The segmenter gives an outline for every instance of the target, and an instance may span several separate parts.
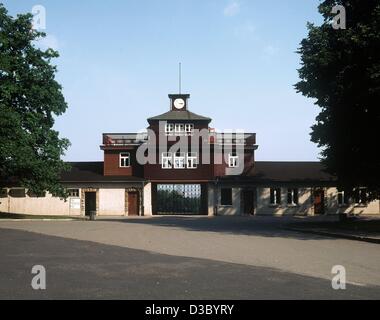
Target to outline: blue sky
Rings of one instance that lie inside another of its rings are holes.
[[[299,56],[295,53],[302,38],[306,36],[306,21],[321,23],[321,18],[317,12],[318,0],[235,0],[111,0],[105,1],[83,0],[12,1],[2,1],[11,15],[31,11],[34,5],[43,5],[46,9],[46,32],[49,36],[39,45],[51,46],[60,52],[60,57],[54,61],[58,68],[57,80],[62,84],[65,97],[69,107],[66,113],[57,119],[55,127],[63,137],[69,138],[72,144],[64,159],[73,161],[102,160],[102,153],[99,148],[102,132],[134,132],[146,127],[148,117],[168,111],[169,103],[167,95],[178,91],[178,63],[182,62],[182,92],[191,93],[190,111],[213,118],[211,126],[221,130],[235,128],[257,133],[258,150],[256,154],[256,160],[317,160],[319,155],[318,147],[310,141],[310,129],[319,110],[312,101],[295,92],[293,86],[298,80]]]

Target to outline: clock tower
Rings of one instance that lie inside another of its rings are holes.
[[[187,111],[188,109],[188,99],[190,98],[190,94],[169,94],[170,102],[170,107],[171,111]]]

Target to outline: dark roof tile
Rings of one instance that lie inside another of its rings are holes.
[[[144,181],[145,179],[141,177],[129,176],[103,176],[103,162],[68,162],[71,166],[71,170],[61,173],[61,180],[63,183],[76,182],[135,182]]]
[[[253,167],[241,176],[227,176],[220,179],[224,180],[241,181],[256,183],[310,183],[335,182],[336,180],[333,176],[324,171],[324,166],[319,162],[292,162],[280,161],[276,162],[268,161],[256,161],[254,167]]]
[[[189,120],[193,121],[194,120],[211,121],[211,118],[206,117],[193,113],[189,111],[185,110],[186,111],[170,111],[160,115],[154,117],[148,118],[148,121],[152,121],[159,120],[157,121],[163,120],[161,121],[168,120]]]
[[[330,181],[335,180],[333,176],[324,171],[324,167],[321,162],[283,162],[257,161],[254,168],[247,175],[259,180],[276,181],[285,181],[289,182],[296,181]]]

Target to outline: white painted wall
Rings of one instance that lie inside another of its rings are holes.
[[[29,197],[26,193],[26,196],[18,198],[9,196],[5,198],[0,198],[0,211],[12,213],[36,215],[54,215],[77,216],[81,215],[81,208],[75,209],[70,206],[70,197],[65,201],[55,197],[52,197],[48,192],[45,197],[41,198]],[[72,184],[68,185],[64,187],[79,189],[79,193],[81,196],[81,190],[90,188],[94,189],[98,189],[99,205],[98,215],[125,215],[125,189],[131,187],[141,187],[141,184],[120,184],[115,188],[115,184],[109,183],[103,184],[95,183],[93,184],[86,184],[76,185]],[[79,197],[75,199],[83,200]]]
[[[0,198],[0,211],[4,212],[13,213],[23,214],[38,215],[45,215],[49,216],[58,215],[70,215],[75,216],[80,215],[80,209],[76,209],[70,208],[70,197],[65,201],[51,195],[52,194],[47,193],[45,197],[29,197],[26,193],[26,197],[13,197],[9,196],[6,198]]]
[[[257,204],[256,213],[258,215],[293,215],[297,214],[304,215],[312,215],[312,193],[311,188],[298,188],[299,192],[299,205],[287,205],[287,194],[288,188],[281,188],[281,204],[277,205],[270,205],[270,188],[266,187],[257,187]]]
[[[216,203],[217,199],[216,201],[217,192],[214,184],[208,184],[207,190],[208,194],[208,216],[214,216],[215,213],[214,210]]]
[[[373,201],[365,205],[357,205],[351,200],[348,205],[339,206],[338,201],[338,192],[337,188],[328,188],[325,193],[326,197],[326,208],[327,214],[337,214],[342,213],[355,214],[380,214],[380,200]]]
[[[153,184],[149,183],[144,186],[143,194],[144,192],[144,215],[147,216],[151,216],[153,215],[152,208],[152,185]]]
[[[257,187],[257,205],[256,214],[261,215],[314,215],[313,192],[313,188],[299,188],[299,204],[296,206],[287,206],[287,192],[288,188],[281,188],[281,204],[277,206],[270,205],[270,187]],[[374,201],[365,205],[357,206],[352,203],[348,206],[339,207],[338,202],[338,190],[335,188],[325,188],[325,214],[332,214],[346,213],[355,214],[380,214],[379,201]]]
[[[99,188],[99,210],[98,215],[104,215],[125,216],[125,188]]]
[[[241,197],[241,188],[233,187],[232,188],[232,206],[225,206],[221,205],[221,188],[219,185],[217,188],[218,193],[217,200],[217,215],[227,216],[232,215],[240,215],[241,213],[241,205],[240,201]],[[230,186],[223,186],[223,188],[227,188]]]
[[[1,197],[0,200],[0,212],[8,212],[8,210],[9,198],[7,197]]]
[[[27,195],[23,198],[10,197],[0,198],[0,211],[14,213],[38,215],[60,215],[77,216],[81,214],[79,209],[74,209],[70,207],[70,198],[66,201],[52,197],[49,193],[43,198],[34,198]],[[257,187],[256,208],[256,214],[261,215],[292,215],[296,214],[307,215],[312,215],[314,210],[312,200],[312,188],[299,188],[299,206],[287,206],[287,188],[282,188],[282,202],[280,206],[270,206],[270,187]],[[121,185],[116,188],[111,184],[107,185],[94,185],[90,187],[99,188],[99,215],[125,215],[125,188],[132,185]],[[232,206],[221,206],[221,201],[220,184],[216,187],[212,184],[208,184],[208,215],[214,215],[214,207],[217,206],[217,215],[241,215],[241,192],[244,187],[226,186],[227,187],[232,187],[233,197],[233,202]],[[340,207],[337,201],[338,192],[336,188],[326,188],[325,196],[326,214],[337,214],[342,212],[354,214],[380,214],[380,202],[376,201],[372,202],[365,206],[358,206],[352,203],[348,206]],[[152,185],[149,183],[144,186],[144,208],[146,217],[152,215]],[[78,188],[78,186],[71,185],[67,188]]]

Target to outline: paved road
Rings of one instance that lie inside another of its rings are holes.
[[[72,221],[60,222],[0,222],[0,298],[103,298],[158,299],[188,298],[195,299],[236,299],[264,299],[268,298],[281,299],[303,298],[318,299],[360,298],[380,299],[380,245],[355,241],[326,238],[282,230],[282,225],[287,223],[287,219],[265,218],[189,218],[163,217],[91,222]],[[31,290],[31,266],[42,263],[47,269],[48,289],[44,292]],[[345,291],[331,290],[331,267],[339,263],[346,267],[349,284]]]

